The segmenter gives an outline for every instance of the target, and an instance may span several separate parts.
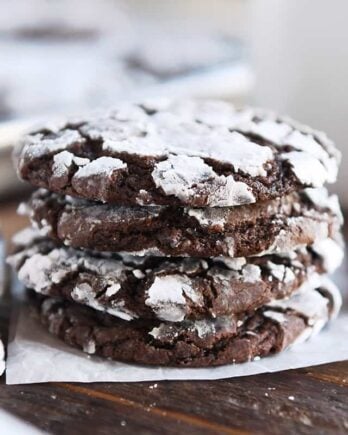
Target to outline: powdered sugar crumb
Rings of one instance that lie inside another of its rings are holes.
[[[98,175],[105,174],[103,175],[109,176],[116,170],[124,169],[128,166],[119,159],[111,157],[104,156],[94,160],[87,164],[79,168],[79,170],[75,173],[74,178],[83,178]]]

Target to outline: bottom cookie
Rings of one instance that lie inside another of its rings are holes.
[[[280,352],[294,343],[302,342],[317,333],[331,319],[336,316],[341,304],[341,299],[338,289],[327,279],[323,277],[319,286],[308,283],[290,298],[276,301],[244,316],[227,316],[209,320],[187,321],[176,323],[143,320],[125,321],[110,315],[73,302],[41,296],[30,292],[30,299],[35,306],[40,320],[52,334],[56,335],[70,345],[81,349],[85,352],[120,361],[151,365],[193,367],[215,366],[232,363],[240,363]]]

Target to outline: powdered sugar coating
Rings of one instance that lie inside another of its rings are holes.
[[[27,287],[31,288],[35,287],[38,292],[45,294],[46,288],[49,287],[54,280],[52,278],[52,271],[54,274],[54,266],[60,254],[58,251],[52,251],[49,255],[35,254],[31,257],[27,259],[23,265],[18,273],[18,277]]]
[[[314,252],[322,258],[323,264],[326,270],[330,273],[334,272],[341,264],[343,260],[344,256],[344,252],[341,245],[335,241],[331,239],[325,239],[316,242],[311,247]]]
[[[224,225],[226,221],[228,210],[227,208],[217,208],[195,209],[187,209],[187,214],[192,217],[193,217],[198,221],[200,225],[204,227],[204,226],[208,227],[213,226],[221,229],[222,230],[224,229]]]
[[[89,159],[77,157],[69,151],[62,151],[54,156],[53,161],[53,165],[52,169],[54,177],[60,177],[66,175],[71,167],[73,163],[78,166],[83,166],[89,163]]]
[[[317,334],[329,320],[336,317],[342,304],[342,298],[338,289],[328,278],[313,275],[310,280],[304,283],[299,290],[288,299],[273,301],[267,305],[267,310],[263,314],[279,323],[286,322],[286,318],[279,316],[278,313],[274,316],[274,311],[281,310],[284,312],[291,310],[302,315],[306,318],[307,326],[305,330],[300,334],[292,344],[300,343]],[[323,294],[315,289],[320,288],[326,290]],[[268,307],[273,310],[268,311]]]
[[[343,301],[342,296],[340,290],[332,280],[326,276],[322,276],[321,279],[321,286],[327,293],[330,297],[331,298],[330,315],[329,313],[330,319],[335,319],[338,315],[342,306]]]
[[[247,132],[249,131],[254,134],[262,138],[270,141],[274,143],[281,143],[287,135],[289,135],[292,130],[290,126],[282,122],[277,123],[272,120],[264,120],[266,121],[261,121],[257,123],[253,122],[247,123],[242,127],[242,131]]]
[[[35,229],[30,227],[26,227],[18,232],[13,236],[12,241],[15,245],[22,246],[30,245],[36,240],[45,235],[39,229]]]
[[[76,130],[72,130],[68,128],[67,129],[60,131],[55,132],[55,134],[51,136],[46,136],[42,133],[33,134],[28,136],[27,141],[27,152],[29,152],[32,157],[42,157],[48,154],[54,154],[63,151],[76,144],[81,144],[85,142],[83,138]]]
[[[261,280],[261,270],[259,266],[251,264],[246,264],[242,269],[243,280],[248,283],[254,283]]]
[[[240,133],[229,131],[228,125],[219,124],[219,128],[212,129],[207,123],[196,122],[192,112],[190,115],[190,108],[195,109],[188,103],[183,102],[169,106],[149,116],[145,114],[137,107],[128,107],[126,112],[123,107],[120,110],[123,116],[117,111],[113,112],[110,118],[103,118],[97,122],[92,122],[92,128],[87,125],[82,127],[83,133],[89,135],[94,139],[104,139],[103,146],[105,150],[121,152],[132,152],[139,155],[170,156],[170,154],[193,157],[208,157],[227,163],[233,162],[236,172],[240,171],[255,176],[267,176],[265,166],[273,157],[273,151],[266,146],[261,146],[253,142]],[[216,116],[216,113],[211,112],[210,116]],[[124,123],[125,119],[130,122]],[[116,125],[115,120],[119,121]]]
[[[332,235],[330,226],[325,223],[309,219],[305,216],[289,217],[286,222],[286,229],[283,228],[277,233],[268,249],[257,254],[257,256],[264,256],[272,253],[283,254],[288,252],[294,249],[298,249],[307,245],[308,244],[312,244],[331,237]],[[296,234],[300,232],[306,236],[306,241],[302,242],[296,241]]]
[[[167,321],[178,322],[184,320],[186,313],[186,297],[199,305],[203,304],[202,296],[192,288],[191,280],[185,276],[177,275],[167,275],[165,276],[157,276],[153,283],[147,291],[147,299],[145,300],[145,304],[151,307],[156,312],[159,319]]]
[[[154,339],[159,340],[165,338],[169,339],[174,338],[180,334],[183,330],[187,330],[195,334],[200,338],[203,339],[218,332],[231,333],[236,330],[236,321],[234,317],[223,316],[216,319],[209,319],[197,320],[193,322],[188,321],[177,324],[163,323],[149,331],[149,333]]]
[[[68,182],[69,178],[70,171],[72,170],[73,165],[76,165],[77,167],[86,165],[91,161],[86,158],[81,158],[76,156],[70,152],[66,150],[54,155],[53,159],[52,172],[52,176],[51,181],[58,183],[59,185],[63,185]]]
[[[273,277],[282,282],[290,282],[295,279],[295,275],[291,268],[284,266],[286,265],[280,264],[276,264],[272,262],[269,261],[267,264]]]
[[[234,206],[277,196],[300,187],[319,187],[335,180],[340,156],[333,144],[324,134],[270,112],[247,108],[241,110],[224,101],[163,100],[136,104],[124,103],[106,112],[97,114],[79,123],[69,124],[64,128],[52,130],[46,129],[28,136],[23,143],[19,153],[19,171],[22,176],[35,184],[34,169],[26,165],[45,155],[51,157],[62,151],[67,151],[83,159],[87,153],[91,162],[73,170],[69,177],[86,178],[99,174],[97,191],[75,187],[68,179],[64,185],[51,183],[50,187],[58,191],[66,191],[70,194],[108,202],[121,202],[145,204],[178,204],[196,206]],[[131,175],[142,177],[147,183],[132,183],[132,192],[122,190],[126,184],[110,186],[105,199],[106,185],[111,170],[124,170],[124,177],[128,177],[126,169],[130,163],[140,169],[141,176],[134,170]],[[289,171],[292,175],[286,180],[282,179]],[[112,164],[103,159],[116,159]],[[272,177],[272,183],[267,183],[267,177]],[[45,183],[44,175],[39,184]]]
[[[292,169],[297,178],[301,184],[305,186],[320,187],[328,180],[328,173],[327,171],[319,159],[306,152],[293,151],[284,155],[284,159],[289,162]]]
[[[337,287],[326,277],[319,277],[314,275],[308,282],[304,283],[298,291],[288,299],[274,301],[268,305],[263,315],[271,319],[277,323],[286,325],[287,318],[284,313],[290,310],[303,316],[306,318],[307,326],[296,338],[291,344],[292,346],[303,342],[319,333],[322,328],[326,325],[328,321],[334,319],[337,315],[342,304],[342,297]],[[316,288],[324,289],[324,294],[316,290]]]
[[[269,307],[285,309],[291,309],[304,315],[308,320],[309,324],[314,323],[316,315],[321,318],[329,315],[328,304],[328,299],[313,289],[318,288],[323,284],[322,277],[314,273],[289,299],[279,300],[275,300],[266,305]]]
[[[281,312],[269,310],[266,309],[263,313],[264,316],[273,320],[281,324],[286,322],[286,316]]]
[[[117,170],[126,168],[127,166],[125,163],[118,159],[111,157],[100,157],[93,161],[82,166],[77,172],[74,177],[77,178],[85,178],[96,175],[100,175],[104,174],[109,177],[113,172]]]
[[[179,259],[143,257],[139,258],[126,255],[88,253],[70,248],[59,248],[41,236],[26,247],[21,247],[17,253],[9,258],[9,262],[18,272],[19,279],[23,284],[39,293],[68,298],[126,320],[130,320],[138,317],[157,318],[163,321],[175,322],[204,317],[218,317],[223,314],[239,312],[268,301],[275,297],[282,297],[295,291],[303,281],[316,270],[322,271],[321,260],[317,265],[313,263],[315,256],[308,250],[297,252],[290,258],[274,256],[265,259],[256,257],[233,259],[227,259],[222,257],[207,259],[183,258]]]
[[[342,302],[339,291],[331,281],[325,278],[311,279],[303,285],[300,290],[290,297],[267,304],[262,309],[262,316],[272,320],[278,324],[285,328],[288,320],[287,315],[292,312],[297,315],[304,316],[306,319],[307,326],[295,339],[291,344],[299,343],[317,334],[328,321],[336,316],[340,308]],[[181,334],[184,329],[196,334],[201,339],[217,334],[232,333],[237,331],[237,328],[245,329],[244,335],[253,334],[255,333],[248,330],[247,326],[248,315],[242,320],[238,320],[233,317],[223,316],[216,319],[207,319],[191,322],[183,322],[173,325],[169,323],[162,323],[148,332],[155,340],[169,339],[173,340]],[[318,291],[318,287],[324,288],[326,293],[324,296]],[[285,340],[284,345],[288,344]]]
[[[203,159],[198,157],[178,156],[170,155],[167,160],[157,163],[152,173],[152,177],[157,187],[162,189],[166,195],[173,195],[185,203],[193,196],[204,192],[209,198],[208,202],[210,206],[231,206],[252,203],[256,201],[249,186],[242,182],[235,181],[232,176],[217,176],[210,166],[204,163]],[[214,193],[211,198],[209,191],[205,193],[205,185],[208,181]]]
[[[195,321],[191,327],[191,329],[197,333],[198,337],[203,338],[210,335],[220,332],[230,333],[236,329],[236,324],[235,319],[225,316],[227,317],[220,317],[215,320],[201,320]]]
[[[335,237],[341,226],[341,213],[336,197],[328,194],[325,189],[307,189],[299,193],[295,192],[284,197],[241,207],[217,207],[195,208],[163,206],[120,206],[108,204],[98,204],[94,202],[66,197],[41,189],[35,192],[26,211],[34,225],[47,231],[47,235],[72,247],[99,251],[126,252],[139,256],[153,255],[181,257],[185,256],[200,257],[210,257],[221,256],[240,257],[278,253],[285,253],[304,245],[309,245],[328,237]]]
[[[76,301],[98,310],[103,311],[127,321],[131,320],[137,317],[135,314],[128,310],[126,308],[122,302],[114,303],[113,302],[111,307],[106,307],[102,304],[98,302],[97,296],[90,284],[86,283],[81,283],[74,288],[71,294],[72,298]],[[115,295],[120,287],[118,283],[110,285],[105,292],[106,296],[111,296]]]
[[[330,210],[333,213],[339,218],[339,222],[343,224],[343,215],[340,206],[338,196],[334,194],[329,194],[328,190],[324,188],[308,188],[303,191],[305,195],[313,204],[319,208],[326,209]]]

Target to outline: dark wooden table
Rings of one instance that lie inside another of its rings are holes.
[[[112,433],[137,434],[237,434],[254,433],[277,434],[348,434],[348,361],[284,372],[218,381],[120,383],[74,384],[70,383],[38,384],[22,386],[6,386],[3,377],[0,383],[0,407],[50,433],[64,434],[108,434]],[[15,203],[0,205],[0,222],[3,233],[7,238],[26,223],[23,218],[15,217]],[[6,328],[8,321],[8,304],[3,303],[0,327]]]

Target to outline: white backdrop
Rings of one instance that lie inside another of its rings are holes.
[[[207,27],[221,29],[226,32],[244,37],[249,43],[251,59],[255,69],[257,81],[252,103],[280,111],[321,130],[325,130],[337,143],[343,153],[343,162],[337,187],[344,205],[348,208],[348,192],[346,188],[348,168],[348,95],[348,0],[189,0],[169,0],[165,2],[158,0],[128,0],[134,9],[142,8],[145,14],[165,16],[169,19],[179,19],[186,25],[195,20]]]
[[[343,154],[343,160],[338,183],[332,190],[338,190],[344,206],[348,208],[348,190],[346,186],[348,167],[348,29],[347,21],[348,13],[348,2],[344,0],[303,0],[299,1],[281,0],[253,0],[248,2],[250,21],[245,31],[251,44],[253,60],[255,66],[257,79],[254,99],[257,104],[267,106],[286,113],[328,133],[337,143]]]

